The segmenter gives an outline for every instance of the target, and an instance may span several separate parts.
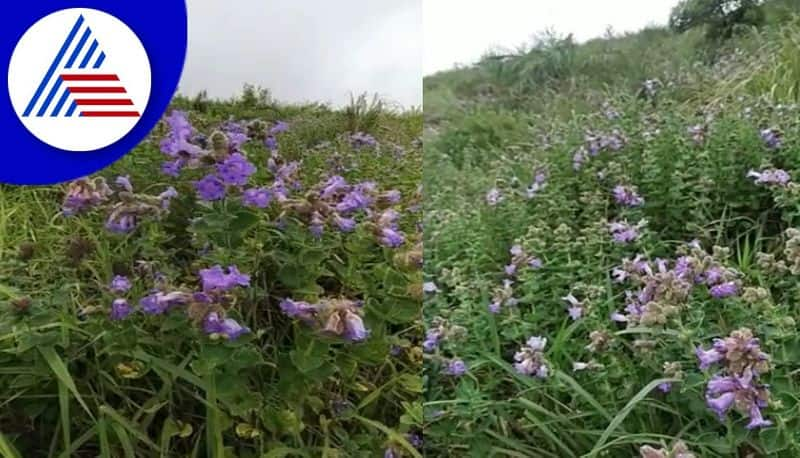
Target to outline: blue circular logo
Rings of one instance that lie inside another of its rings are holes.
[[[70,6],[67,1],[23,4],[0,19],[8,82],[8,96],[0,100],[0,112],[3,136],[8,139],[0,172],[0,182],[21,185],[37,185],[58,183],[91,174],[109,165],[134,148],[158,122],[173,96],[179,82],[186,54],[187,36],[187,17],[185,0],[169,0],[129,2],[90,1]]]

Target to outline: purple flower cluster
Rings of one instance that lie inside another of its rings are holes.
[[[170,187],[159,195],[155,196],[134,193],[130,180],[126,177],[118,177],[116,181],[123,186],[125,190],[117,194],[118,201],[112,205],[105,226],[111,232],[123,234],[132,232],[137,226],[142,217],[148,217],[161,218],[167,214],[171,200],[179,195],[174,188]]]
[[[379,193],[376,183],[368,181],[350,185],[343,177],[335,175],[317,185],[305,199],[286,200],[284,207],[294,210],[298,217],[307,223],[311,232],[317,237],[321,237],[327,224],[346,234],[355,231],[358,225],[356,217],[363,213],[372,219],[370,224],[378,242],[386,247],[397,248],[405,244],[405,237],[399,228],[400,213],[390,207],[398,204],[401,200],[401,193],[395,189]]]
[[[632,225],[626,221],[620,221],[609,223],[608,228],[614,242],[621,244],[628,244],[637,240],[640,236],[640,230],[646,226],[647,223],[645,219],[639,221],[636,225]]]
[[[544,356],[544,349],[547,343],[547,339],[539,336],[534,336],[529,339],[514,356],[514,367],[517,372],[521,374],[534,376],[538,378],[546,378],[549,374],[549,368]]]
[[[517,275],[522,267],[529,267],[533,269],[538,269],[542,267],[542,261],[538,258],[534,256],[526,254],[521,245],[513,245],[510,250],[511,257],[511,262],[504,267],[505,274],[509,277],[513,277]]]
[[[275,152],[278,148],[277,135],[289,131],[289,126],[286,122],[278,121],[267,131],[267,135],[265,139],[265,145],[269,150]]]
[[[397,248],[401,246],[405,243],[405,235],[400,231],[398,222],[399,218],[399,214],[394,209],[387,209],[377,218],[376,225],[376,236],[380,244],[389,248]]]
[[[619,129],[615,129],[608,133],[604,133],[596,134],[591,132],[587,132],[584,137],[584,144],[577,149],[573,155],[573,170],[578,171],[583,167],[584,163],[592,157],[598,156],[602,151],[619,152],[628,142],[627,137]]]
[[[175,189],[171,187],[159,195],[155,196],[134,193],[129,177],[120,175],[114,182],[122,189],[117,193],[107,185],[104,178],[98,177],[92,179],[82,178],[69,183],[65,200],[62,206],[62,213],[66,216],[71,216],[98,207],[104,208],[109,212],[105,225],[108,230],[115,233],[128,233],[134,230],[142,217],[162,217],[167,213],[171,199],[177,196]]]
[[[170,129],[166,137],[161,141],[160,146],[162,152],[166,155],[170,157],[170,160],[164,163],[161,170],[166,174],[174,177],[178,175],[183,167],[189,164],[195,164],[203,154],[203,149],[199,146],[193,143],[195,136],[195,131],[188,119],[187,115],[183,111],[173,110],[170,115],[165,118],[166,123]]]
[[[355,149],[369,148],[373,148],[378,146],[378,142],[372,135],[362,132],[356,132],[349,136],[351,137],[349,138],[351,146]]]
[[[362,318],[363,312],[363,302],[346,299],[324,299],[315,304],[285,298],[280,304],[281,311],[288,316],[302,321],[308,325],[314,327],[325,334],[341,337],[351,342],[358,342],[366,340],[369,335],[369,331],[365,326]]]
[[[627,305],[624,313],[616,311],[610,315],[613,321],[650,326],[663,324],[682,307],[695,286],[705,285],[713,298],[722,298],[738,295],[740,287],[738,271],[722,266],[719,260],[708,254],[697,246],[691,246],[692,254],[679,257],[673,261],[659,259],[649,262],[639,255],[632,259],[624,258],[622,266],[613,269],[612,278],[618,283],[629,281],[639,288],[625,291]]]
[[[299,189],[299,183],[296,179],[299,164],[295,162],[284,163],[276,151],[277,145],[276,135],[286,131],[289,125],[279,122],[267,131],[267,145],[273,152],[267,164],[268,170],[273,173],[274,183],[268,187],[246,188],[252,176],[257,170],[256,166],[250,162],[241,148],[249,139],[246,126],[231,120],[225,122],[220,126],[221,130],[213,133],[207,142],[194,134],[194,130],[183,112],[174,111],[166,120],[171,129],[161,146],[162,152],[171,159],[162,166],[162,171],[168,175],[177,177],[183,168],[200,169],[206,170],[206,175],[193,183],[199,199],[207,201],[218,201],[230,194],[240,193],[243,205],[258,208],[265,208],[274,200],[281,202],[287,198],[290,188]],[[259,124],[253,122],[250,128],[264,128]]]
[[[760,131],[760,136],[763,141],[768,148],[773,150],[778,149],[782,146],[783,142],[783,136],[781,132],[777,129],[773,128],[767,128]]]
[[[758,172],[754,170],[750,170],[747,174],[747,178],[754,178],[756,184],[761,184],[769,186],[778,186],[782,187],[787,185],[791,181],[791,177],[786,170],[770,168]]]
[[[500,313],[502,306],[513,307],[517,305],[519,301],[513,297],[514,293],[513,288],[513,280],[507,278],[503,280],[503,285],[495,290],[492,300],[488,307],[489,312],[495,314]]]
[[[113,191],[107,184],[104,178],[98,177],[93,179],[83,178],[70,182],[68,186],[64,202],[62,206],[62,213],[66,216],[72,216],[81,213],[106,202],[113,193]]]
[[[733,331],[730,336],[723,339],[715,339],[710,350],[705,350],[699,346],[696,350],[700,369],[704,370],[718,364],[723,365],[723,370],[712,377],[706,388],[706,401],[709,408],[723,421],[730,410],[737,410],[749,419],[747,429],[753,429],[770,426],[772,422],[763,418],[761,409],[767,407],[769,399],[768,386],[758,382],[758,378],[769,371],[769,356],[761,350],[759,341],[748,328]]]
[[[426,331],[426,335],[422,345],[423,349],[426,353],[430,353],[436,350],[439,346],[440,342],[446,334],[446,330],[443,325],[439,325],[430,328]]]
[[[638,195],[636,186],[616,185],[613,190],[613,195],[615,200],[618,204],[630,207],[637,207],[644,204],[644,199]]]
[[[216,265],[210,268],[200,270],[199,274],[202,284],[202,290],[206,293],[216,293],[225,292],[239,286],[246,287],[250,285],[250,276],[241,273],[235,265],[228,266],[227,274],[220,265]]]
[[[603,114],[608,120],[612,121],[621,118],[621,113],[614,108],[609,101],[605,101],[602,106]]]
[[[546,168],[540,166],[534,173],[533,182],[526,190],[525,194],[527,199],[531,199],[535,196],[546,187],[548,178],[548,174]]]
[[[153,316],[162,315],[177,307],[185,307],[188,315],[202,324],[203,331],[212,337],[221,336],[229,340],[235,340],[244,334],[250,332],[248,328],[225,316],[224,308],[220,304],[230,303],[225,294],[235,287],[249,286],[249,276],[241,273],[235,266],[230,266],[226,273],[219,265],[208,269],[202,269],[199,274],[203,291],[191,293],[177,290],[166,292],[164,281],[158,280],[162,285],[139,300],[139,305],[142,313]],[[135,311],[126,298],[118,298],[113,301],[110,313],[110,319],[116,321],[125,319]],[[128,278],[116,275],[108,288],[117,294],[129,291],[132,285]]]
[[[464,375],[467,371],[467,367],[466,363],[462,360],[458,358],[454,358],[448,361],[443,373],[452,376],[459,377]]]
[[[242,335],[250,332],[248,328],[243,326],[236,321],[230,318],[221,318],[218,312],[209,312],[203,322],[203,329],[205,333],[212,336],[217,335],[225,337],[228,340],[236,340]]]

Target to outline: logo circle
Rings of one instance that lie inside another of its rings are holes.
[[[111,14],[91,8],[70,8],[54,12],[40,19],[27,30],[16,44],[8,68],[8,89],[13,108],[18,118],[28,131],[41,141],[57,149],[72,152],[88,152],[105,148],[117,142],[134,129],[145,113],[151,95],[151,69],[148,55],[139,37],[123,22]]]

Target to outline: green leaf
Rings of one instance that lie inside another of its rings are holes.
[[[75,383],[61,357],[56,353],[53,347],[40,347],[39,350],[47,363],[61,384],[62,384],[72,393],[91,419],[95,420],[95,417],[84,401],[77,389]],[[66,426],[67,430],[70,426]]]
[[[2,458],[22,458],[22,456],[19,452],[13,445],[9,439],[0,431],[0,455],[2,455]]]

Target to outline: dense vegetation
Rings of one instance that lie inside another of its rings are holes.
[[[249,87],[241,98],[229,101],[179,98],[151,138],[113,166],[97,175],[55,187],[0,187],[0,457],[60,456],[145,457],[202,456],[217,457],[376,456],[388,451],[399,456],[419,456],[421,417],[420,351],[414,347],[420,330],[421,280],[420,176],[422,113],[396,111],[361,97],[342,110],[319,105],[290,106],[273,103],[266,92]]]
[[[703,25],[681,32],[659,28],[577,44],[569,38],[546,36],[527,49],[487,54],[479,63],[425,78],[424,182],[425,186],[425,450],[429,456],[575,457],[579,456],[710,457],[763,456],[792,457],[800,455],[800,384],[796,363],[800,350],[797,325],[800,296],[800,217],[800,8],[795,1],[772,1],[758,7],[763,19],[760,29],[739,24],[728,41],[710,40]]]

